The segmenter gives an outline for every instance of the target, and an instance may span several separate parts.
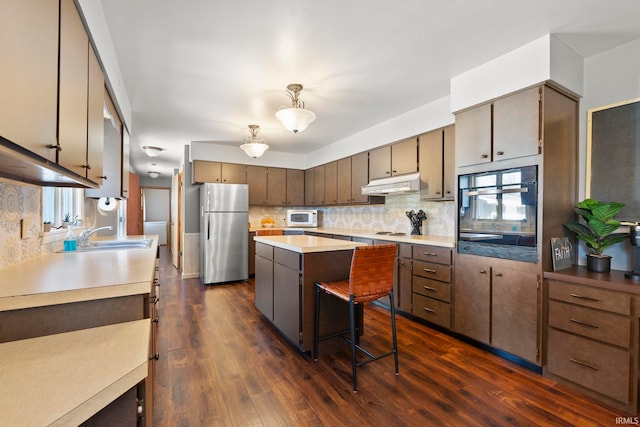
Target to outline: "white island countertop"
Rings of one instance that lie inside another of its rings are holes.
[[[149,248],[95,250],[97,251],[50,253],[16,265],[0,269],[0,311],[20,309],[132,295],[149,293],[154,273],[158,238],[154,235],[129,237],[130,239],[141,238],[154,238]]]
[[[361,246],[368,246],[364,243],[315,236],[301,235],[283,235],[279,236],[258,236],[254,237],[254,241],[287,250],[299,253],[325,252],[345,250],[352,250],[356,247]]]
[[[0,424],[10,426],[62,426],[79,425],[148,376],[150,319],[135,321],[0,344]]]

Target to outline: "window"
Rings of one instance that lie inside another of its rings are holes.
[[[43,187],[43,221],[49,221],[55,226],[61,225],[67,213],[73,222],[74,218],[83,219],[83,203],[84,193],[82,189],[77,188],[55,187]]]

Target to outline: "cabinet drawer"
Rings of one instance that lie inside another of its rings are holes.
[[[441,281],[446,282],[451,282],[451,267],[449,266],[421,261],[414,260],[413,265],[413,272],[414,276],[419,276]]]
[[[273,252],[274,247],[272,246],[257,242],[255,248],[256,255],[269,260],[273,260],[273,258],[274,250]]]
[[[630,318],[619,315],[556,301],[549,301],[549,325],[553,327],[623,347],[630,348],[631,330]]]
[[[548,370],[552,373],[628,405],[630,396],[630,380],[631,354],[626,351],[553,329],[549,329],[548,338],[548,354],[547,358]]]
[[[419,294],[414,293],[412,300],[412,314],[418,317],[443,327],[450,329],[451,327],[451,309],[449,304],[444,302],[425,297]]]
[[[627,315],[631,314],[631,296],[623,293],[601,289],[595,287],[578,285],[555,280],[549,280],[549,298],[583,306],[589,307],[620,314]]]
[[[274,250],[274,262],[290,268],[299,272],[300,268],[300,260],[301,256],[296,252],[275,247]]]
[[[427,297],[437,299],[445,302],[450,303],[451,299],[451,284],[429,279],[424,277],[414,276],[413,281],[413,292]]]
[[[413,250],[413,257],[415,260],[419,260],[446,265],[451,265],[452,261],[452,250],[449,248],[438,247],[434,246],[430,246],[414,245]]]

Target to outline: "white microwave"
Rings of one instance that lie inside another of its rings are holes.
[[[299,227],[317,227],[317,219],[318,215],[317,210],[308,210],[305,209],[301,210],[287,210],[286,221],[286,226]]]

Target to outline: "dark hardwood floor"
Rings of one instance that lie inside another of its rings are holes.
[[[158,339],[160,359],[157,363],[155,383],[155,422],[157,426],[532,426],[593,426],[616,425],[616,417],[621,415],[584,396],[513,363],[401,316],[397,318],[400,376],[394,376],[393,357],[367,365],[359,370],[359,392],[355,395],[351,390],[350,357],[346,345],[340,344],[335,352],[321,357],[317,363],[291,346],[253,306],[253,281],[205,287],[196,279],[182,280],[171,265],[169,252],[163,246],[161,254],[161,276]],[[375,348],[387,349],[390,345],[388,313],[383,309],[368,305],[365,309],[365,335],[361,341]]]

